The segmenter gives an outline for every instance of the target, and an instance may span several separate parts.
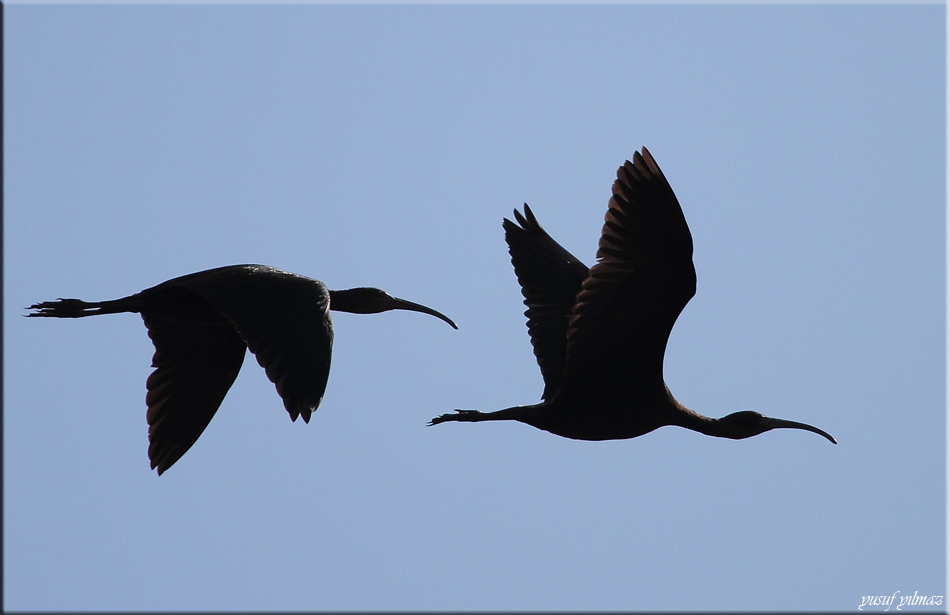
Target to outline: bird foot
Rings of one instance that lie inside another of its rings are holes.
[[[481,414],[478,410],[468,410],[456,409],[455,413],[445,414],[434,418],[428,423],[428,427],[449,421],[470,421],[477,420],[471,417]]]

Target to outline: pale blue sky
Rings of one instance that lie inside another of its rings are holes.
[[[4,608],[55,610],[289,609],[854,610],[865,594],[945,594],[945,10],[943,6],[6,6],[5,16],[4,407]],[[527,201],[549,233],[590,266],[616,168],[642,145],[649,147],[679,197],[694,237],[698,290],[674,329],[666,359],[667,384],[684,404],[713,417],[744,409],[817,425],[839,439],[837,447],[807,432],[775,431],[744,441],[719,440],[669,426],[632,441],[572,442],[516,423],[425,425],[430,418],[455,408],[490,410],[537,401],[543,384],[526,335],[521,299],[501,231],[501,219]],[[419,314],[334,315],[337,335],[327,397],[309,425],[291,422],[263,371],[250,359],[198,444],[161,478],[148,468],[144,394],[153,349],[138,315],[56,321],[21,318],[27,304],[56,298],[115,299],[184,273],[235,263],[263,263],[320,279],[332,288],[372,285],[440,310],[460,324],[459,332]]]

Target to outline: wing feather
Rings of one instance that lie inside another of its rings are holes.
[[[524,216],[517,210],[513,211],[516,223],[504,218],[503,225],[513,266],[524,296],[528,329],[533,349],[545,383],[542,399],[548,400],[553,397],[560,383],[565,361],[568,327],[577,294],[581,289],[583,281],[588,275],[588,268],[547,234],[537,221],[526,203]]]
[[[565,373],[559,395],[569,395],[596,379],[602,382],[606,373],[618,387],[637,376],[646,381],[662,382],[662,366],[666,343],[675,320],[695,292],[696,277],[692,259],[692,239],[682,210],[669,184],[647,149],[643,149],[618,169],[599,244],[597,259],[579,293],[568,328]]]
[[[238,265],[215,269],[171,280],[159,286],[174,285],[185,287],[200,296],[231,322],[276,387],[293,421],[300,415],[306,422],[323,399],[329,374],[333,334],[329,312],[329,292],[320,281],[262,265]]]
[[[155,369],[148,379],[146,400],[150,442],[148,450],[151,466],[161,474],[177,461],[195,442],[210,422],[240,370],[247,347],[231,324],[222,317],[218,323],[191,323],[164,316],[145,313],[142,317],[155,347],[152,365]]]

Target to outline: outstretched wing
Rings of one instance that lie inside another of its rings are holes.
[[[143,313],[142,316],[156,350],[153,359],[154,371],[147,380],[147,416],[150,442],[148,452],[152,469],[156,469],[160,475],[178,460],[195,442],[210,422],[240,370],[247,347],[230,322],[219,316],[218,322],[188,322],[162,315]]]
[[[666,344],[674,322],[696,290],[696,275],[692,260],[692,239],[682,210],[669,184],[647,149],[619,168],[606,215],[595,263],[578,296],[568,330],[565,372],[559,395],[569,395],[594,382],[605,387],[652,386],[662,387],[662,365]]]
[[[274,268],[260,265],[238,265],[204,271],[168,281],[157,287],[174,286],[184,287],[201,297],[232,324],[275,386],[293,420],[300,416],[307,422],[322,400],[329,375],[333,333],[328,311],[330,294],[321,282]]]
[[[560,384],[565,362],[568,327],[577,294],[588,275],[588,268],[547,234],[537,221],[529,207],[525,203],[523,216],[518,210],[513,210],[517,225],[506,218],[503,223],[512,263],[524,297],[529,335],[545,384],[542,399],[551,400]]]

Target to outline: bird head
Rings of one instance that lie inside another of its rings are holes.
[[[434,316],[446,322],[454,328],[458,329],[457,325],[447,317],[431,308],[392,296],[381,289],[368,287],[362,287],[346,290],[330,291],[330,310],[362,314],[371,314],[394,310],[402,310],[420,312]]]
[[[836,441],[832,436],[820,429],[807,424],[781,419],[768,417],[753,411],[741,411],[724,416],[716,422],[721,436],[734,439],[742,439],[752,437],[773,429],[784,428],[789,428],[805,430],[821,435],[836,445]]]

